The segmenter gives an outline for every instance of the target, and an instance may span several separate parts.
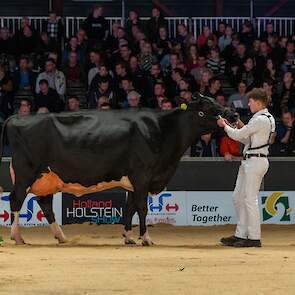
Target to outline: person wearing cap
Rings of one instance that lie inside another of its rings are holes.
[[[266,92],[260,88],[255,88],[247,94],[249,108],[254,115],[246,126],[240,120],[236,123],[237,129],[232,128],[225,119],[221,118],[217,121],[219,127],[222,127],[229,137],[235,140],[242,142],[245,146],[243,152],[243,159],[240,166],[233,195],[233,200],[237,217],[237,225],[235,234],[229,237],[225,237],[221,239],[221,243],[226,246],[243,247],[261,247],[261,234],[260,217],[258,203],[258,194],[262,180],[269,167],[269,163],[267,158],[272,135],[275,130],[275,121],[273,117],[268,111],[267,107],[268,103],[268,97]]]

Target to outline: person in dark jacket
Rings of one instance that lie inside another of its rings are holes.
[[[93,47],[101,48],[108,35],[108,24],[106,20],[103,15],[103,7],[98,5],[99,6],[95,6],[91,14],[87,17],[82,26],[83,29],[85,30],[89,40],[88,44],[89,48],[95,48]]]
[[[63,111],[65,107],[64,103],[60,98],[57,92],[49,87],[48,81],[44,79],[41,79],[39,83],[40,91],[36,96],[35,102],[35,106],[37,111],[37,113],[40,108],[46,108],[51,112],[59,112]]]
[[[13,80],[14,88],[16,91],[21,90],[27,90],[32,92],[33,93],[35,89],[36,78],[36,74],[32,71],[29,68],[29,60],[27,56],[21,56],[18,69],[13,73]]]
[[[161,14],[158,8],[154,7],[152,10],[152,16],[148,22],[147,21],[146,30],[146,34],[148,37],[150,41],[154,41],[157,38],[159,30],[160,27],[164,27],[167,28],[167,22]]]

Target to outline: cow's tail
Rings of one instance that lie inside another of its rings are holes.
[[[0,159],[1,159],[0,163],[0,167],[1,169],[2,161],[3,154],[5,142],[7,137],[6,136],[6,129],[7,123],[8,123],[10,118],[6,119],[2,126],[1,136],[0,143]],[[3,191],[4,191],[2,186],[0,184],[0,195],[2,195]]]

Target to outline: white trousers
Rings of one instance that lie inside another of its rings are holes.
[[[259,192],[262,180],[267,171],[269,167],[269,163],[267,158],[261,158],[253,157],[242,161],[241,165],[240,165],[235,188],[233,195],[233,200],[236,212],[237,218],[237,225],[236,229],[235,236],[240,238],[259,239],[261,238],[260,213],[258,203],[258,192]]]

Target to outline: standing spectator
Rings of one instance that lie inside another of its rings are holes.
[[[90,49],[95,47],[100,48],[102,48],[103,44],[106,39],[108,35],[108,25],[106,20],[103,15],[103,7],[99,5],[98,5],[93,8],[92,12],[83,23],[82,27],[85,31],[87,35],[89,40],[89,44],[88,44]]]
[[[156,38],[160,27],[167,27],[167,23],[163,16],[161,14],[159,9],[155,7],[153,8],[152,9],[152,15],[151,17],[148,21],[146,27],[146,33],[150,41],[154,41]]]
[[[59,112],[64,110],[64,103],[60,98],[60,97],[56,91],[56,90],[50,88],[49,85],[48,81],[46,79],[42,79],[38,81],[38,88],[39,90],[36,96],[35,103],[37,113],[39,109],[44,107],[48,109],[50,113],[51,112]]]
[[[39,82],[42,80],[47,80],[49,84],[49,87],[53,89],[58,93],[62,100],[64,97],[66,90],[66,80],[64,74],[56,68],[56,62],[52,59],[48,59],[45,64],[45,71],[39,74],[37,78],[36,87],[36,93],[40,93]]]
[[[214,35],[219,39],[220,37],[225,35],[226,28],[227,26],[225,22],[221,21],[222,22],[219,22],[218,26],[218,30],[214,32]]]
[[[125,25],[126,31],[130,39],[132,36],[132,27],[135,26],[139,28],[140,29],[142,28],[142,24],[139,18],[139,16],[138,12],[134,10],[130,10],[128,14],[128,18]]]
[[[274,30],[273,23],[269,22],[266,25],[266,31],[262,33],[261,38],[260,36],[261,40],[265,41],[269,43],[270,38],[278,37],[277,36],[277,35],[275,31]]]
[[[5,54],[10,55],[14,55],[16,52],[16,47],[15,40],[14,38],[10,36],[8,28],[4,27],[0,28],[0,54],[4,53]]]
[[[63,27],[61,19],[58,19],[57,14],[53,11],[52,10],[49,14],[49,18],[47,21],[43,22],[43,27],[42,31],[47,33],[50,39],[54,41],[59,44],[61,42],[63,35]]]
[[[32,30],[29,26],[25,26],[22,30],[22,31],[18,36],[18,42],[17,40],[18,47],[17,45],[18,53],[21,54],[29,54],[36,53],[39,41],[38,37]]]
[[[169,54],[170,50],[172,47],[171,41],[169,37],[168,36],[167,28],[165,27],[160,27],[159,29],[159,33],[156,39],[153,43],[153,47],[156,53],[157,53],[157,57],[159,61],[160,63],[164,57],[168,54]]]
[[[255,35],[253,25],[250,21],[246,21],[242,26],[242,30],[240,33],[240,39],[241,43],[245,44],[247,49],[248,49],[252,46],[253,42],[254,41],[256,36]]]

